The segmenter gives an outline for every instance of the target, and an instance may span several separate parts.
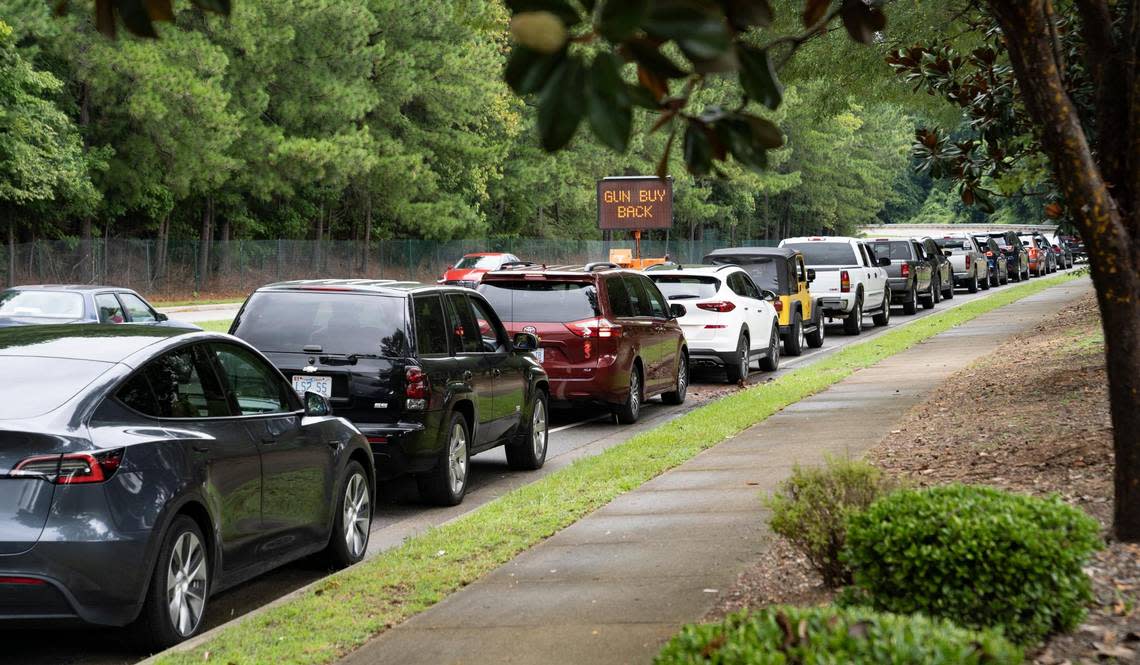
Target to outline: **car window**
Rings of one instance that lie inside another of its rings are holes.
[[[807,282],[807,275],[806,270],[802,256],[798,256],[793,259],[793,271],[797,278],[797,281],[802,282]],[[763,285],[759,284],[757,285],[763,288]]]
[[[630,296],[631,308],[633,316],[638,317],[653,317],[653,308],[650,302],[649,295],[645,290],[642,284],[632,275],[623,275],[622,278],[625,283]]]
[[[654,275],[650,277],[655,283],[660,291],[669,299],[702,299],[715,297],[721,282],[714,277],[703,275]],[[623,281],[618,278],[608,283],[619,285],[626,305],[628,308],[628,299]],[[613,290],[611,288],[610,293],[611,308],[614,302]]]
[[[648,296],[651,310],[651,316],[658,318],[669,318],[669,307],[667,301],[661,292],[651,280],[643,276],[634,277],[643,287]]]
[[[119,299],[126,311],[131,322],[139,323],[156,322],[157,318],[149,306],[139,297],[133,294],[127,293],[118,293]]]
[[[913,251],[918,258],[918,259],[923,260],[927,259],[926,252],[925,252],[922,244],[916,241],[911,241]]]
[[[134,374],[115,394],[116,399],[128,407],[142,414],[153,416],[157,416],[159,412],[158,402],[147,378],[147,372],[141,371]]]
[[[506,334],[498,317],[492,308],[483,299],[468,296],[466,299],[473,314],[477,325],[478,332],[483,349],[490,352],[500,352],[508,350]]]
[[[437,296],[417,296],[414,300],[414,307],[417,345],[420,356],[445,355],[449,353],[446,327],[447,321],[444,315],[441,299]]]
[[[612,276],[604,280],[605,287],[611,311],[611,315],[615,318],[628,318],[636,315],[634,311],[628,287],[624,279],[619,275]]]
[[[227,344],[215,344],[210,346],[215,355],[233,397],[242,415],[253,415],[290,412],[295,409],[287,394],[292,389],[285,384],[276,371],[262,360],[245,349]]]
[[[850,244],[837,242],[808,242],[788,243],[782,246],[801,252],[807,265],[811,266],[820,265],[852,265],[860,263],[856,253]]]
[[[935,244],[942,249],[951,251],[952,254],[958,255],[971,252],[974,248],[970,239],[966,238],[942,238],[934,240]]]
[[[65,320],[78,319],[84,317],[84,298],[80,293],[43,291],[35,290],[23,291],[12,289],[0,293],[0,316],[16,317],[44,318]]]
[[[912,258],[911,253],[911,245],[910,241],[901,240],[899,241],[876,241],[870,244],[870,246],[876,256],[882,258],[888,258],[894,260],[908,260]]]
[[[95,302],[98,313],[100,323],[117,324],[125,323],[126,320],[122,306],[114,294],[107,293],[95,295]]]
[[[320,346],[323,354],[377,354],[387,357],[403,358],[407,355],[407,300],[403,297],[312,290],[308,291],[263,291],[254,293],[244,306],[233,333],[264,353],[298,353],[308,346]]]
[[[757,299],[764,299],[760,291],[760,290],[750,277],[745,273],[737,273],[741,279],[741,286],[746,297]]]
[[[498,268],[503,260],[501,256],[468,256],[463,258],[455,264],[454,268],[459,269],[484,269],[489,270]]]
[[[514,322],[571,322],[599,316],[596,290],[592,283],[573,281],[557,281],[553,280],[527,281],[521,279],[517,281],[497,280],[480,284],[479,291],[491,304],[502,320]]]
[[[202,352],[195,347],[185,347],[165,354],[143,366],[142,372],[146,375],[154,394],[157,412],[146,414],[164,418],[188,418],[225,417],[231,415],[227,399],[223,393],[211,366]]]

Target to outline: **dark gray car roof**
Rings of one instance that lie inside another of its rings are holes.
[[[168,346],[178,338],[194,335],[209,337],[213,335],[188,329],[151,326],[130,326],[106,324],[84,325],[44,325],[22,326],[0,329],[0,356],[16,356],[73,359],[114,363],[121,362],[141,351],[155,345]]]
[[[790,258],[796,255],[799,251],[785,247],[740,247],[738,248],[725,248],[714,250],[706,254],[706,258],[712,257],[716,258],[728,256],[770,256]]]

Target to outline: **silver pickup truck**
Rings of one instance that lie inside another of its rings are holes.
[[[964,288],[971,293],[976,293],[979,289],[988,290],[990,286],[988,264],[986,258],[972,237],[966,234],[951,234],[940,238],[933,238],[934,242],[950,260],[953,271],[953,280],[956,288]]]

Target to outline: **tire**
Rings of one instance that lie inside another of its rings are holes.
[[[932,281],[929,293],[921,298],[922,307],[927,310],[933,309],[936,305],[939,292],[935,287],[936,286],[933,281]]]
[[[543,467],[548,450],[549,430],[549,420],[548,399],[544,390],[536,389],[534,400],[529,409],[529,422],[516,439],[504,446],[508,465],[512,470],[536,470]]]
[[[334,567],[341,568],[355,564],[362,560],[367,549],[373,512],[372,505],[372,494],[365,470],[357,461],[350,461],[346,468],[344,478],[340,488],[330,541],[324,552],[325,559]]]
[[[790,356],[797,356],[802,355],[805,341],[804,338],[802,314],[798,310],[793,313],[793,321],[791,329],[787,337],[784,341],[784,352]]]
[[[948,285],[940,281],[940,283],[943,288],[942,295],[944,300],[950,300],[954,298],[954,285],[953,276],[952,273]]]
[[[197,523],[187,515],[178,515],[164,535],[142,609],[132,628],[141,646],[152,652],[164,649],[192,637],[200,631],[208,606],[211,568],[206,539]],[[176,580],[171,582],[172,572]]]
[[[1029,281],[1030,277],[1030,273],[1028,268],[1026,268],[1026,269],[1022,275],[1021,280],[1022,281]]]
[[[991,279],[987,269],[987,274],[980,282],[980,286],[982,290],[989,290],[991,287]]]
[[[726,378],[728,383],[738,383],[746,379],[749,373],[750,359],[750,339],[747,334],[742,333],[738,339],[738,343],[735,355],[736,362],[731,365],[726,365]]]
[[[629,389],[626,402],[615,410],[615,414],[619,423],[624,424],[632,424],[637,422],[640,414],[640,410],[644,395],[641,370],[636,362],[630,372]]]
[[[664,404],[671,405],[680,405],[684,403],[686,399],[689,380],[689,360],[686,354],[680,353],[674,391],[667,392],[662,395],[662,400]]]
[[[903,310],[904,314],[913,315],[917,313],[919,297],[917,292],[917,288],[912,286],[909,296],[909,300],[903,302]]]
[[[816,325],[816,330],[805,334],[805,338],[808,346],[813,349],[822,347],[824,343],[826,335],[825,322],[821,312],[817,311],[818,319]]]
[[[890,307],[890,295],[889,290],[884,294],[884,298],[881,311],[873,316],[873,322],[875,326],[880,327],[888,326],[891,318]]]
[[[859,335],[862,331],[862,326],[863,310],[861,296],[857,301],[851,313],[846,316],[843,321],[845,335]]]
[[[761,370],[772,372],[779,370],[780,358],[780,339],[778,333],[778,321],[774,321],[771,335],[766,354],[761,359],[759,363]]]
[[[446,431],[444,444],[435,469],[428,473],[417,477],[417,484],[422,497],[430,503],[439,506],[454,506],[462,502],[468,486],[470,465],[470,430],[465,418],[459,413],[453,413]]]
[[[932,278],[931,294],[933,303],[937,304],[941,301],[943,292],[940,278]]]
[[[979,290],[979,281],[976,275],[974,275],[971,283],[967,289],[969,293],[977,293]]]

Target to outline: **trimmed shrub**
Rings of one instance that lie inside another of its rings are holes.
[[[851,570],[839,559],[846,539],[847,519],[855,513],[864,510],[893,486],[877,468],[865,462],[829,458],[823,467],[802,468],[796,465],[790,478],[782,482],[766,503],[771,512],[770,526],[773,531],[787,539],[793,546],[807,557],[813,568],[819,572],[828,586],[835,588],[851,582]]]
[[[1022,663],[1022,651],[994,631],[979,632],[963,629],[945,621],[931,619],[920,615],[905,616],[874,612],[864,608],[839,609],[833,606],[805,608],[783,606],[731,615],[721,623],[687,626],[667,644],[655,659],[656,665],[700,664],[705,665],[770,665],[793,663],[883,663],[923,665],[934,663],[1013,665]]]
[[[1071,630],[1079,624],[1092,597],[1090,578],[1081,570],[1091,554],[1101,546],[1097,521],[1056,497],[1041,499],[985,487],[953,485],[892,493],[850,519],[845,561],[854,570],[854,585],[840,600],[845,604],[867,604],[876,609],[900,613],[920,612],[972,628],[1001,627],[1009,638],[1021,644],[1034,644],[1053,632]]]

